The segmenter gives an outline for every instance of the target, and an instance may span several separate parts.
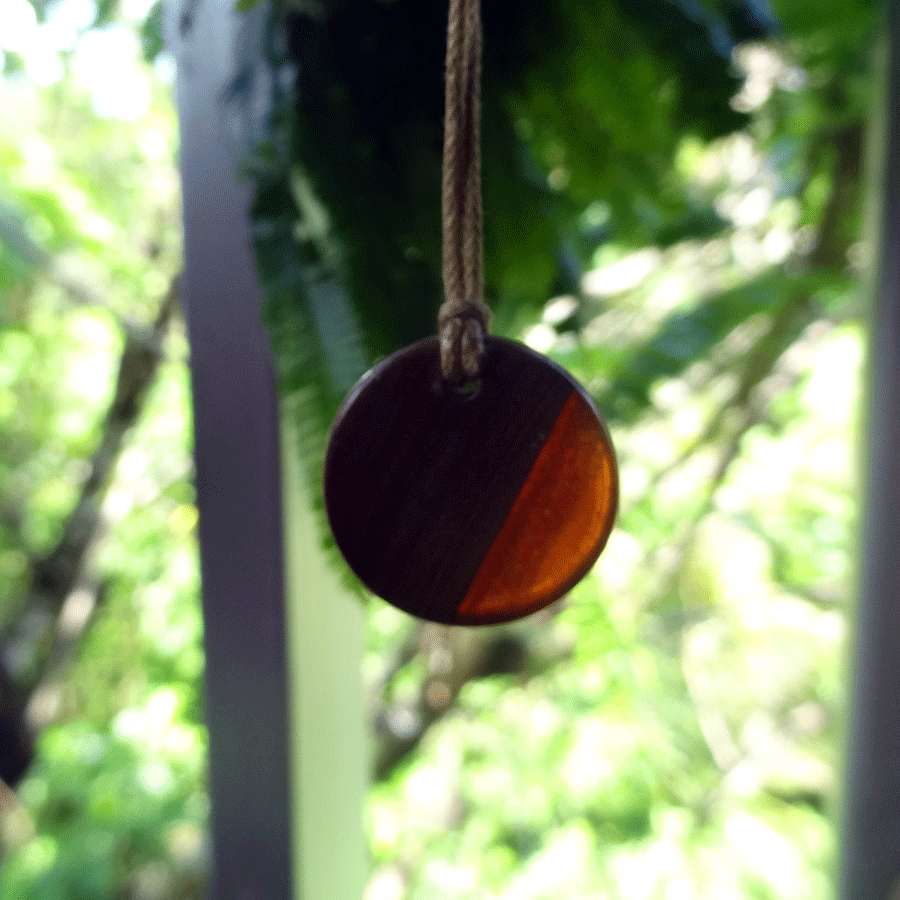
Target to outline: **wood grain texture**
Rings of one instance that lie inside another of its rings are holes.
[[[484,624],[518,618],[559,598],[589,567],[605,544],[615,511],[617,497],[614,455],[606,431],[586,394],[560,367],[518,343],[490,337],[481,382],[475,396],[466,396],[445,385],[440,374],[438,341],[431,337],[401,351],[379,364],[357,385],[340,410],[333,426],[325,467],[324,490],[330,525],[337,543],[354,572],[375,594],[419,617],[450,624]],[[538,522],[519,512],[516,525],[508,522],[515,507],[530,506],[522,491],[530,483],[532,495],[553,512]],[[557,563],[545,557],[563,535],[565,544],[562,564],[570,571],[540,580]],[[591,511],[584,515],[568,505],[586,484]],[[532,474],[542,456],[540,483],[549,479],[558,486],[537,490]],[[580,542],[572,542],[572,520],[587,529]],[[492,581],[484,581],[485,563],[491,560]],[[517,572],[509,584],[502,576],[508,568]],[[535,577],[527,592],[522,590],[532,569]],[[500,535],[506,551],[498,553],[494,546]],[[559,484],[579,486],[575,492],[560,489]],[[560,432],[559,422],[565,410],[566,431]],[[513,548],[520,547],[526,556],[517,558]],[[482,588],[472,590],[480,572]],[[580,555],[567,552],[578,544]],[[591,452],[570,452],[576,446]]]

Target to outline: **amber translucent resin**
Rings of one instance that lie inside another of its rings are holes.
[[[616,468],[606,436],[593,410],[577,390],[571,393],[513,506],[457,612],[461,620],[478,620],[534,610],[561,596],[584,575],[607,540],[611,523],[610,509],[616,498]]]

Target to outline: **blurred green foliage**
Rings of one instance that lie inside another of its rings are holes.
[[[817,900],[829,893],[850,543],[855,511],[851,452],[862,345],[857,282],[866,253],[860,233],[861,152],[872,93],[873,4],[854,0],[705,0],[527,0],[515,12],[486,2],[484,162],[488,291],[497,329],[548,353],[583,379],[609,420],[620,459],[623,501],[619,524],[599,564],[561,608],[508,629],[445,633],[371,600],[363,674],[372,704],[373,756],[388,759],[366,805],[373,869],[367,900],[714,897]],[[36,758],[17,790],[0,793],[0,900],[202,897],[208,851],[201,634],[189,459],[184,335],[169,328],[163,363],[115,469],[88,564],[88,621],[68,656],[52,656],[65,605],[52,616],[35,604],[34,565],[56,545],[89,475],[126,336],[151,324],[180,264],[174,122],[159,3],[16,4],[0,43],[0,652],[3,668],[31,687],[28,707],[41,725]],[[432,330],[440,295],[439,209],[442,1],[331,0],[287,14],[287,48],[268,30],[244,51],[277,66],[300,62],[292,89],[276,78],[273,123],[248,123],[247,134],[270,136],[247,155],[258,264],[283,390],[295,397],[306,462],[314,473],[335,404],[371,361]],[[474,666],[483,643],[503,637],[504,659]],[[441,678],[456,685],[448,707],[427,692]],[[238,104],[255,84],[239,72],[230,101]]]
[[[14,796],[6,787],[0,802],[0,898],[200,897],[207,870],[206,732],[202,724],[202,647],[188,435],[186,344],[180,327],[167,332],[162,365],[137,425],[116,460],[109,490],[99,495],[102,522],[89,539],[86,575],[60,609],[44,603],[33,579],[41,561],[56,546],[92,473],[127,334],[147,335],[180,264],[179,185],[173,166],[176,137],[170,85],[137,56],[141,17],[63,4],[37,9],[22,3],[4,9],[4,73],[0,88],[0,568],[0,662],[26,696],[28,717],[39,731],[36,758]],[[110,90],[109,62],[118,60],[119,93]],[[8,712],[12,693],[4,681],[0,699]],[[5,731],[0,756],[12,751]]]

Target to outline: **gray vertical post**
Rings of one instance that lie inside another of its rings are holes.
[[[178,63],[178,107],[180,119],[185,241],[184,298],[191,352],[196,472],[204,609],[213,863],[212,897],[216,900],[287,900],[292,897],[290,805],[282,517],[277,406],[269,341],[259,322],[259,294],[249,232],[247,190],[238,183],[226,105],[227,85],[234,76],[235,13],[229,0],[185,0],[171,12]]]
[[[889,5],[889,21],[881,143],[883,147],[876,178],[871,187],[877,199],[877,276],[872,314],[868,382],[867,424],[862,454],[865,495],[859,569],[859,591],[853,664],[854,677],[847,751],[840,884],[840,900],[897,900],[900,896],[900,617],[900,53],[898,4]]]

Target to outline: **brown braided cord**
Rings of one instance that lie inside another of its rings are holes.
[[[446,65],[446,95],[443,173],[443,272],[445,300],[438,314],[442,371],[445,378],[458,383],[479,376],[490,312],[483,300],[483,238],[480,160],[480,87],[482,48],[480,0],[450,0]]]

